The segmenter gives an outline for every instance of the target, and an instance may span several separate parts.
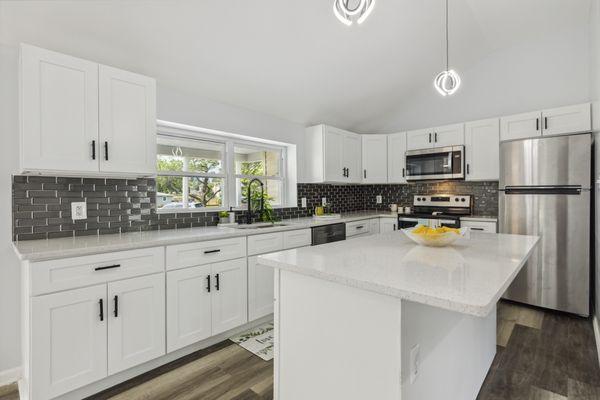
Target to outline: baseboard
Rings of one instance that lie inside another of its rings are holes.
[[[596,343],[596,348],[597,348],[599,364],[600,364],[600,324],[599,317],[600,316],[596,315],[593,318],[593,325]]]
[[[18,367],[3,371],[0,371],[0,386],[2,386],[16,382],[21,378],[21,367]]]

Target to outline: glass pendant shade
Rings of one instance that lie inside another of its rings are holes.
[[[350,5],[351,0],[334,0],[333,10],[336,17],[344,24],[348,26],[352,25],[355,21],[359,24],[363,23],[373,10],[375,4],[375,0],[354,0],[359,3],[353,9]]]
[[[434,86],[439,93],[443,96],[446,96],[454,94],[460,86],[461,82],[460,76],[453,70],[446,70],[437,75],[434,81]]]

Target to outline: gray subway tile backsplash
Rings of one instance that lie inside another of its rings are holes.
[[[154,230],[177,229],[217,225],[219,219],[217,212],[188,212],[156,213],[156,186],[154,179],[77,178],[29,176],[18,175],[13,177],[13,240],[28,240],[110,234]],[[496,216],[498,211],[498,181],[480,182],[446,181],[397,185],[354,185],[298,184],[298,207],[275,209],[275,216],[280,219],[285,219],[311,216],[315,208],[325,197],[333,212],[346,212],[366,210],[388,210],[388,204],[395,203],[404,206],[410,205],[414,194],[433,194],[437,193],[470,194],[474,196],[474,214]],[[70,203],[74,201],[86,201],[88,218],[84,220],[72,221]],[[236,212],[236,221],[245,223],[245,212]],[[307,198],[307,208],[299,208],[302,197]],[[375,203],[376,195],[380,195],[384,198],[381,204]]]

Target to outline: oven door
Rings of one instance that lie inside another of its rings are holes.
[[[464,179],[464,146],[451,146],[438,148],[408,151],[406,153],[406,168],[408,181],[423,180],[454,179]]]

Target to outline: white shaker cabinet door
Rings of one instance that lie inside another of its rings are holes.
[[[591,132],[592,128],[591,123],[591,106],[589,102],[584,104],[550,109],[542,111],[542,115],[543,135],[545,136]]]
[[[167,272],[167,351],[170,352],[210,337],[212,333],[212,306],[211,293],[212,289],[211,274],[211,265],[205,265]]]
[[[21,45],[21,95],[20,104],[21,132],[20,139],[21,171],[42,170],[84,172],[98,172],[98,64],[66,55],[27,45]]]
[[[388,183],[387,143],[387,135],[362,135],[362,166],[363,170],[362,183]]]
[[[442,147],[464,145],[464,124],[460,124],[446,125],[447,126],[435,127],[433,135],[434,147]]]
[[[77,289],[31,298],[31,346],[30,363],[31,369],[30,386],[32,390],[32,398],[40,400],[50,399],[103,378],[107,376],[107,322],[106,285],[102,284],[81,289]]]
[[[242,325],[248,321],[247,310],[247,258],[242,258],[238,259],[212,264],[212,275],[213,279],[212,296],[212,334],[215,335],[233,328]]]
[[[154,79],[133,73],[102,65],[99,68],[99,119],[100,157],[100,171],[105,172],[112,172],[142,174],[154,174],[156,170],[156,87]]]
[[[541,112],[538,111],[532,112],[503,117],[500,120],[500,140],[502,141],[538,137],[542,135],[541,116]]]
[[[397,219],[393,218],[380,218],[380,233],[385,233],[392,232],[397,230]]]
[[[165,354],[165,290],[164,273],[157,274],[108,283],[108,371],[110,375],[150,360]]]
[[[405,156],[407,145],[406,132],[399,133],[388,135],[388,183],[406,183],[406,156]]]
[[[466,181],[499,180],[499,120],[496,118],[470,122],[465,124],[465,131]]]
[[[344,175],[343,155],[344,137],[344,132],[335,128],[323,126],[324,144],[323,162],[324,164],[324,179],[328,182],[343,182],[347,179]]]
[[[417,150],[429,148],[433,148],[433,129],[420,129],[406,132],[406,146],[407,150]]]
[[[252,256],[248,258],[248,320],[252,321],[259,318],[273,313],[274,309],[274,269],[269,267],[262,266],[257,264],[258,256]]]
[[[347,174],[346,181],[352,183],[361,183],[363,174],[361,167],[361,150],[362,144],[360,135],[351,133],[349,133],[344,135],[343,142],[343,164],[347,169]]]

